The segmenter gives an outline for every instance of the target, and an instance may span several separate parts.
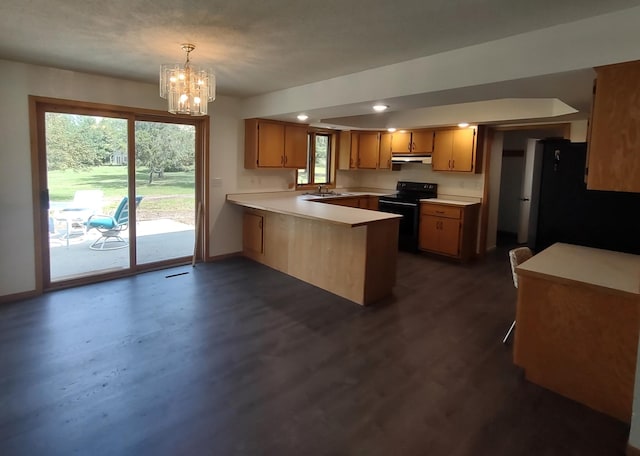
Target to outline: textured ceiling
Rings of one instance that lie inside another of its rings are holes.
[[[640,1],[622,0],[527,0],[409,0],[393,2],[386,0],[328,0],[318,1],[296,0],[134,0],[3,0],[0,4],[0,58],[150,82],[157,81],[158,64],[185,60],[179,43],[192,42],[197,46],[192,56],[193,63],[214,68],[218,78],[218,93],[245,97],[269,92],[407,60],[640,5]]]

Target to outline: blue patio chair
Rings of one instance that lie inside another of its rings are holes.
[[[128,197],[125,196],[121,201],[112,216],[106,215],[94,215],[90,216],[86,223],[87,230],[94,228],[101,232],[101,236],[88,247],[94,250],[113,250],[123,248],[128,246],[128,242],[120,236],[120,233],[128,229],[129,217],[129,210]],[[144,196],[136,196],[135,203],[137,208]]]

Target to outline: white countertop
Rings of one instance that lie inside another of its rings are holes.
[[[292,192],[273,192],[275,193],[227,194],[227,201],[245,207],[311,219],[346,225],[353,227],[365,225],[382,220],[399,219],[400,215],[388,213],[328,204],[321,204],[317,202],[330,198],[310,195],[303,195]],[[341,195],[331,195],[331,199],[341,197],[345,198],[370,195],[379,196],[375,194],[366,192],[348,192]]]
[[[640,256],[624,253],[561,243],[557,243],[537,254],[517,267],[517,272],[523,275],[542,276],[546,278],[577,282],[599,287],[636,295],[640,295]]]
[[[469,206],[473,205],[480,204],[479,202],[461,201],[444,199],[436,198],[432,198],[428,199],[421,199],[420,202],[425,203],[432,203],[449,205],[462,206]]]

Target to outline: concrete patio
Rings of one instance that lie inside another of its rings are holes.
[[[129,248],[124,248],[109,250],[90,250],[90,245],[102,236],[94,229],[87,232],[70,227],[67,240],[67,228],[64,224],[55,226],[56,231],[50,235],[49,243],[51,282],[129,268]],[[178,257],[189,256],[193,255],[195,232],[194,226],[185,224],[169,219],[161,219],[149,221],[139,221],[136,227],[137,235],[137,263],[142,264],[160,261]],[[128,242],[129,230],[121,233],[122,238]]]

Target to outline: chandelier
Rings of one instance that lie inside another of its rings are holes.
[[[184,114],[194,116],[206,115],[208,111],[208,102],[215,100],[215,76],[210,69],[203,69],[191,64],[189,55],[196,47],[192,44],[181,44],[182,49],[186,52],[186,62],[182,65],[178,63],[162,64],[160,68],[160,96],[168,100],[168,111],[175,114]]]

